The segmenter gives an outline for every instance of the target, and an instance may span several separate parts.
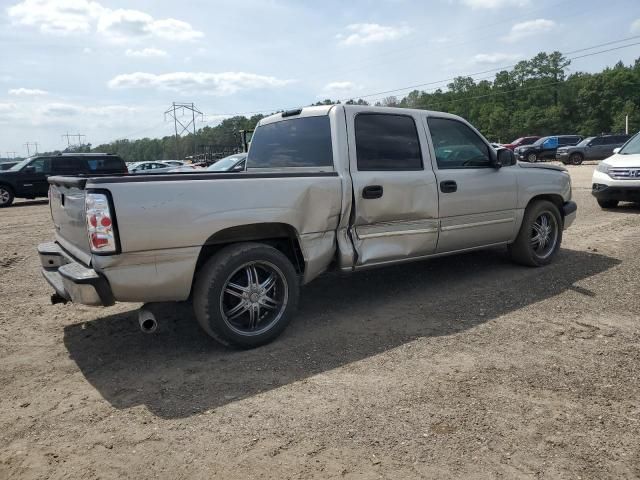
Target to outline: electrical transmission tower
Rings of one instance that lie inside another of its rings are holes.
[[[176,159],[179,160],[180,158],[178,138],[186,132],[193,134],[193,155],[195,159],[197,153],[196,126],[196,114],[203,118],[203,113],[197,109],[193,103],[185,103],[173,102],[171,107],[166,111],[164,113],[166,122],[167,116],[174,119],[175,141],[175,145]],[[180,113],[181,117],[185,117],[185,111],[188,121],[186,123],[178,118],[178,113]],[[190,111],[192,116],[187,115]],[[190,132],[190,128],[192,128],[193,132]]]
[[[31,156],[30,150],[30,146],[34,146],[35,148],[35,152],[33,153],[37,154],[38,152],[38,142],[27,142],[23,145],[27,148],[28,156]]]
[[[87,136],[83,134],[71,134],[67,133],[60,136],[63,138],[67,137],[66,138],[67,140],[68,148],[76,145],[80,147],[84,145],[82,138],[84,138]],[[77,145],[75,142],[72,144],[70,139],[75,137],[79,138],[78,139]]]

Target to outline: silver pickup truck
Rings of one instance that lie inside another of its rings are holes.
[[[563,230],[575,220],[576,204],[571,201],[571,179],[564,168],[545,164],[518,164],[508,149],[494,150],[482,135],[462,118],[445,113],[404,109],[340,105],[307,108],[280,113],[263,119],[255,130],[244,173],[201,172],[151,175],[120,175],[50,178],[50,202],[56,241],[38,246],[44,277],[55,290],[52,301],[108,306],[116,302],[167,302],[192,301],[198,322],[207,333],[220,342],[246,348],[270,342],[284,330],[296,310],[300,287],[330,269],[347,272],[501,245],[507,246],[515,262],[539,267],[550,262],[560,247]],[[154,315],[141,316],[141,328],[151,330],[156,326]]]

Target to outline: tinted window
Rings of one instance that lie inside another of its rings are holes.
[[[53,171],[55,174],[66,175],[75,175],[79,174],[86,173],[86,164],[83,160],[79,158],[69,157],[59,157],[53,159]]]
[[[43,173],[47,174],[51,173],[51,160],[48,158],[39,158],[28,164],[35,169],[35,173]]]
[[[355,117],[355,128],[357,167],[360,171],[416,170],[422,169],[422,160],[420,146],[416,126],[412,117],[401,115],[379,114],[360,114]]]
[[[486,167],[490,165],[489,147],[476,133],[463,123],[455,120],[438,118],[429,118],[428,123],[439,169]]]
[[[559,141],[558,137],[549,137],[544,141],[543,146],[544,148],[548,148],[552,149],[553,148],[557,148],[559,144]]]
[[[581,137],[575,136],[568,136],[564,137],[560,137],[560,144],[563,145],[576,145],[581,139]]]
[[[521,145],[529,145],[534,143],[538,139],[535,137],[527,137],[522,140]]]
[[[122,160],[118,157],[108,156],[110,157],[89,157],[86,159],[89,171],[92,173],[105,173],[124,172],[125,168]]]
[[[615,139],[615,144],[621,145],[627,141],[630,137],[625,135],[620,135],[622,136],[616,136]]]
[[[311,167],[327,167],[333,165],[330,123],[328,116],[297,118],[264,125],[257,128],[253,136],[247,160],[248,169],[255,168]]]
[[[601,137],[597,137],[592,140],[591,139],[590,145],[593,146],[599,146],[605,144],[605,138]]]

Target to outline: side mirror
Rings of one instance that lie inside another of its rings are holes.
[[[613,154],[615,154],[619,153],[619,152],[621,149],[621,147],[618,147],[613,149]]]
[[[28,174],[32,174],[36,173],[36,170],[34,166],[28,166],[23,169],[23,172]]]
[[[515,164],[516,160],[514,152],[509,149],[505,148],[501,148],[496,151],[496,155],[492,159],[492,166],[497,169],[506,166],[511,166]]]

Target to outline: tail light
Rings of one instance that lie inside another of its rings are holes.
[[[103,193],[97,193],[87,192],[85,198],[86,223],[89,240],[90,248],[93,253],[116,253],[118,249],[117,246],[115,224],[114,226],[113,213],[110,209],[109,200],[108,196]]]

